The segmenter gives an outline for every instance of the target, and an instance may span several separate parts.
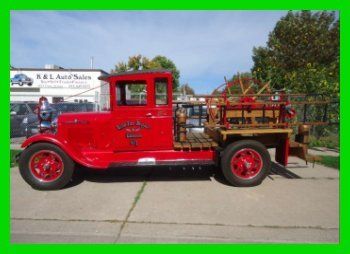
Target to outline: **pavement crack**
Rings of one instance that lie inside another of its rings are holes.
[[[109,220],[100,220],[82,219],[67,219],[49,218],[34,218],[16,217],[11,217],[11,220],[20,220],[37,221],[50,221],[67,222],[99,222],[116,223],[120,223],[123,221],[113,219]]]
[[[122,222],[122,224],[120,228],[119,232],[115,241],[115,243],[119,241],[121,234],[132,212],[136,206],[136,205],[140,199],[141,196],[147,184],[147,181],[145,180],[142,185],[140,189],[138,191],[134,199],[134,201],[125,218]]]
[[[298,181],[307,180],[317,181],[320,180],[339,180],[339,177],[310,177],[294,178],[286,178],[282,176],[275,176],[271,177],[274,178],[271,180],[289,180],[287,181],[294,180]]]
[[[182,225],[203,226],[217,226],[219,227],[224,226],[229,227],[250,228],[261,228],[282,229],[303,229],[324,230],[339,230],[339,228],[337,227],[328,227],[320,226],[314,225],[316,226],[308,225],[296,225],[292,226],[288,225],[267,225],[239,224],[234,224],[212,223],[198,223],[184,222],[180,223],[176,222],[170,222],[150,221],[128,221],[128,223],[136,224],[140,224],[169,225]]]
[[[38,218],[12,217],[11,216],[11,220],[46,221],[69,222],[93,222],[100,223],[98,222],[115,223],[121,223],[125,226],[126,223],[137,224],[142,224],[165,225],[181,225],[204,226],[219,226],[217,227],[224,226],[229,227],[252,228],[260,228],[283,229],[298,229],[333,230],[339,230],[339,227],[310,226],[294,225],[296,226],[270,225],[261,225],[245,224],[247,225],[241,224],[234,224],[212,223],[208,223],[174,222],[148,221],[133,221],[127,220],[130,216],[132,210],[131,208],[129,213],[125,220],[121,221],[122,220],[101,220],[79,219],[60,219]],[[138,193],[141,195],[141,188]],[[135,199],[136,201],[136,196]]]

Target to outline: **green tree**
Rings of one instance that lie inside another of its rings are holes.
[[[252,73],[250,72],[240,72],[242,73],[237,73],[233,75],[231,79],[228,81],[232,81],[236,80],[240,77],[241,78],[252,78]]]
[[[253,49],[253,59],[254,65],[251,71],[255,77],[264,81],[271,80],[272,87],[278,89],[286,88],[292,92],[301,93],[319,93],[327,95],[332,98],[339,96],[339,21],[336,17],[334,12],[314,12],[308,11],[294,12],[290,11],[276,23],[275,27],[269,35],[266,47],[258,47]],[[323,114],[321,107],[310,107],[307,114],[310,120],[321,120]],[[333,126],[322,127],[314,126],[313,133],[318,137],[324,135],[328,132],[337,132],[337,127]],[[338,107],[329,104],[328,110],[330,118],[336,121]]]
[[[242,83],[246,86],[249,86],[250,82],[249,79],[253,78],[252,77],[252,73],[250,72],[243,72],[239,73],[239,72],[235,74],[234,74],[231,79],[227,80],[229,82],[234,82],[234,83],[230,88],[229,93],[234,95],[239,94],[243,93],[242,92],[241,88],[240,83],[238,83],[239,78],[240,78]]]
[[[131,71],[143,70],[166,69],[172,71],[173,79],[173,90],[175,91],[179,88],[179,83],[180,73],[173,61],[164,56],[159,55],[151,59],[148,58],[139,54],[134,56],[129,57],[128,62],[120,62],[115,65],[115,69],[111,72],[117,73]]]
[[[173,79],[173,90],[175,91],[178,89],[179,85],[180,72],[177,68],[173,61],[164,56],[158,55],[152,59],[152,62],[158,63],[161,68],[164,69],[170,70],[172,71]]]
[[[186,84],[181,85],[179,89],[179,92],[183,93],[187,95],[195,95],[194,89],[193,88],[189,86],[190,85],[186,83]]]
[[[127,63],[121,62],[119,62],[119,64],[118,62],[116,66],[115,64],[115,69],[110,71],[113,73],[117,73],[124,72],[128,71],[128,67],[129,68]]]
[[[274,29],[269,35],[268,41],[266,47],[258,47],[253,49],[253,60],[254,64],[252,71],[254,76],[265,81],[271,80],[271,86],[277,89],[286,88],[294,92],[335,94],[339,92],[339,20],[336,19],[334,12],[313,12],[309,11],[295,12],[290,11],[287,15],[281,18],[277,23]]]
[[[253,76],[258,79],[261,80],[267,81],[267,80],[271,79],[272,74],[271,73],[271,66],[270,62],[272,61],[272,52],[266,47],[254,47],[253,50],[253,54],[252,58],[253,58],[254,65],[252,69]]]

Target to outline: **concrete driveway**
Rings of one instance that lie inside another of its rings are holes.
[[[78,175],[68,187],[59,191],[37,191],[30,188],[21,178],[17,168],[11,168],[11,242],[107,242],[111,243],[130,242],[308,242],[339,242],[339,171],[319,165],[308,165],[296,158],[292,158],[286,170],[275,164],[272,173],[260,186],[249,188],[238,188],[229,186],[215,168],[141,168],[115,169],[103,172],[94,172],[88,171]]]

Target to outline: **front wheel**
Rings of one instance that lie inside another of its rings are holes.
[[[271,166],[271,159],[269,154],[265,146],[261,143],[254,140],[242,140],[233,143],[227,146],[224,151],[222,158],[221,166],[223,174],[228,182],[234,186],[239,186],[243,187],[254,186],[259,185],[265,178],[269,174]]]
[[[21,154],[19,161],[19,168],[21,175],[25,181],[35,189],[44,190],[48,190],[61,189],[71,180],[74,169],[74,163],[71,158],[64,153],[60,148],[55,145],[47,143],[37,143],[26,148]]]

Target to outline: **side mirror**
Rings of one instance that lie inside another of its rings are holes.
[[[14,115],[13,116],[18,114],[14,111],[12,111],[11,110],[10,115]]]

